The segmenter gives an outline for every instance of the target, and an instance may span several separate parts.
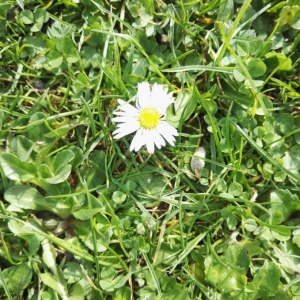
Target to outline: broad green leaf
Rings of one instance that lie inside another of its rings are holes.
[[[43,237],[35,233],[33,233],[32,228],[26,225],[25,226],[22,224],[14,220],[10,220],[8,223],[8,227],[11,232],[15,235],[19,237],[23,240],[26,241],[28,254],[32,256],[36,255],[40,248],[40,241],[44,239]]]
[[[43,24],[43,23],[36,22],[38,23],[34,23],[30,30],[32,32],[37,32],[41,31]]]
[[[236,51],[238,55],[244,57],[249,55],[250,53],[250,43],[247,41],[237,41],[236,44]]]
[[[52,26],[48,28],[47,32],[50,37],[62,37],[72,33],[74,30],[74,25],[70,24],[63,23],[58,21],[55,21],[52,25]]]
[[[300,10],[300,6],[296,5],[292,6],[284,6],[281,11],[279,15],[280,19],[280,25],[282,26],[286,24],[291,25],[294,23],[294,20],[296,16]]]
[[[133,64],[132,69],[131,75],[135,75],[139,77],[145,77],[147,72],[148,65],[149,65],[147,60],[146,58],[142,58]]]
[[[295,16],[292,22],[291,26],[295,29],[300,30],[300,11],[298,11]]]
[[[275,121],[275,128],[279,130],[281,133],[286,134],[287,134],[293,131],[295,124],[295,120],[293,116],[293,115],[286,113],[282,113],[278,115],[278,117]]]
[[[282,158],[283,166],[291,172],[297,175],[300,175],[299,170],[300,172],[300,168],[299,161],[297,161],[296,157],[292,155],[293,154],[288,152],[288,151],[286,151],[284,157]]]
[[[60,266],[57,265],[56,260],[56,250],[52,243],[52,242],[47,239],[44,239],[41,243],[43,251],[43,253],[42,257],[45,264],[51,271],[55,278],[58,284],[57,288],[59,289],[55,289],[62,297],[62,299],[67,299],[68,294],[67,289],[67,284],[62,272]]]
[[[246,271],[248,268],[250,264],[250,259],[245,248],[244,249],[243,245],[237,242],[233,242],[235,243],[230,244],[224,254],[224,257],[226,261],[227,262],[234,266],[242,268]]]
[[[42,164],[38,166],[38,173],[39,177],[46,179],[47,178],[53,177],[53,174],[51,170],[48,165],[44,164]]]
[[[254,39],[249,42],[250,47],[250,51],[251,55],[256,56],[257,56],[262,52],[264,45],[264,41],[261,39]]]
[[[49,208],[48,205],[43,205],[44,201],[44,197],[35,189],[31,187],[27,186],[23,186],[19,185],[21,186],[13,186],[9,188],[5,191],[4,196],[5,200],[14,205],[21,208],[28,209],[37,209],[37,208],[41,210]]]
[[[0,163],[4,173],[6,177],[12,180],[27,182],[35,181],[36,178],[37,180],[37,170],[35,166],[33,164],[22,161],[16,156],[12,154],[8,153],[4,153],[0,159]]]
[[[94,261],[92,255],[91,255],[81,247],[78,242],[78,239],[73,239],[67,240],[59,238],[53,235],[50,235],[42,230],[35,224],[29,223],[29,222],[18,219],[10,215],[6,215],[5,218],[10,220],[14,220],[23,224],[23,226],[29,226],[31,229],[33,234],[38,234],[59,246],[63,248],[67,251],[74,254],[74,255],[82,258],[87,261],[92,262]]]
[[[266,298],[273,295],[277,292],[279,286],[280,280],[280,271],[277,266],[272,262],[268,262],[266,259],[263,266],[259,269],[258,273],[254,275],[254,278],[251,284],[252,287],[254,287],[253,294],[251,295],[251,299],[259,299]]]
[[[102,210],[103,210],[103,205],[101,201],[97,198],[92,195],[90,195],[90,201],[91,207],[89,207],[88,203],[85,198],[85,197],[81,195],[82,196],[77,196],[76,198],[79,204],[78,206],[80,207],[79,209],[73,212],[73,215],[76,219],[84,221],[90,219],[90,216],[93,216]]]
[[[220,6],[218,12],[217,20],[220,21],[224,21],[229,20],[232,18],[234,11],[234,4],[233,0],[225,0]]]
[[[139,299],[148,299],[146,300],[151,299],[155,299],[156,293],[156,291],[154,287],[152,286],[146,286],[138,290],[137,294],[139,297]]]
[[[70,50],[74,45],[74,44],[70,38],[66,37],[62,37],[60,38],[56,38],[56,47],[57,51],[63,54],[68,55],[68,53]]]
[[[80,54],[82,62],[84,68],[88,68],[91,64],[94,67],[96,67],[98,63],[101,59],[101,55],[98,50],[94,47],[90,46],[86,46],[81,49]]]
[[[79,263],[75,262],[68,262],[63,270],[63,274],[65,279],[66,279],[68,284],[72,284],[78,281],[85,276],[84,275],[82,268],[81,268]]]
[[[236,229],[237,221],[236,217],[234,215],[230,215],[230,216],[226,218],[226,222],[228,227],[230,230],[234,230]]]
[[[241,70],[237,69],[234,69],[233,71],[233,75],[235,79],[239,82],[243,82],[245,80],[245,76],[242,74]]]
[[[116,203],[118,204],[122,204],[126,199],[127,195],[124,193],[120,191],[115,191],[112,196],[112,200]]]
[[[10,136],[10,142],[9,144],[11,152],[12,152],[22,161],[27,161],[30,156],[32,152],[34,147],[33,142],[24,136],[20,135],[16,136]]]
[[[66,286],[63,285],[55,278],[48,273],[41,273],[40,276],[41,279],[44,284],[48,286],[55,291],[64,299],[68,299]]]
[[[13,186],[7,189],[4,194],[4,197],[6,201],[20,208],[24,209],[28,209],[40,211],[49,211],[63,218],[65,218],[70,214],[72,202],[68,201],[68,198],[63,200],[63,202],[58,199],[54,199],[50,198],[45,199],[35,188],[27,186],[23,186]]]
[[[67,54],[65,56],[66,61],[70,64],[75,63],[79,60],[79,55],[75,47],[73,47],[69,49]]]
[[[26,24],[33,24],[34,22],[34,16],[32,12],[33,11],[27,10],[23,10],[20,14],[20,18],[23,23]]]
[[[32,234],[28,235],[22,235],[21,238],[25,240],[27,240],[26,241],[28,245],[28,254],[32,256],[36,255],[40,248],[40,240],[37,234],[33,235]]]
[[[55,196],[66,195],[71,193],[71,187],[69,182],[68,181],[64,181],[60,183],[56,184],[52,184],[48,183],[45,179],[39,178],[38,184],[39,182],[39,184],[45,191],[49,196]],[[65,203],[66,201],[68,199],[64,199],[66,200],[60,203]]]
[[[100,273],[101,279],[105,280],[112,281],[117,274],[116,270],[114,268],[110,267],[103,267],[101,271],[101,275]]]
[[[274,209],[270,210],[271,217],[271,221],[273,225],[280,224],[283,222],[284,222],[285,218],[284,214],[279,210],[278,209],[276,210],[277,209]]]
[[[80,147],[76,146],[70,146],[68,149],[68,150],[73,152],[74,156],[73,160],[72,161],[72,168],[74,169],[80,165],[82,164],[84,158],[82,149]]]
[[[106,245],[109,245],[110,243],[110,239],[112,234],[110,230],[107,230],[100,234],[96,234],[96,237],[97,241],[95,246],[94,242],[94,238],[92,234],[91,230],[88,229],[88,225],[86,225],[87,229],[90,230],[86,233],[85,231],[82,236],[80,232],[79,235],[79,236],[87,247],[91,250],[93,251],[97,251],[99,253],[105,252],[107,249]],[[96,245],[96,250],[95,248]]]
[[[293,231],[293,237],[292,241],[300,250],[300,229],[297,229]]]
[[[118,276],[114,279],[112,281],[102,280],[99,281],[100,287],[106,291],[110,292],[114,291],[114,290],[124,286],[128,279],[127,276],[122,275]]]
[[[56,172],[53,177],[44,179],[50,184],[58,184],[63,182],[67,180],[70,175],[72,168],[72,166],[68,164],[60,167],[56,170],[54,171]]]
[[[245,271],[231,269],[223,263],[222,265],[222,260],[220,260],[221,263],[215,261],[211,255],[210,255],[205,258],[205,269],[206,279],[208,283],[217,288],[224,294],[232,293],[239,290],[244,290],[246,285],[246,280]]]
[[[4,270],[2,270],[2,276],[6,282],[6,284],[11,293],[19,293],[19,296],[23,291],[27,286],[28,286],[31,281],[32,277],[32,270],[26,263],[20,265],[11,267]],[[2,287],[2,283],[0,280],[0,287]]]
[[[270,52],[265,55],[266,59],[266,62],[269,68],[274,69],[274,68],[278,68],[278,70],[284,71],[288,71],[292,70],[292,61],[289,57],[288,59],[284,53],[280,53]]]
[[[252,78],[254,78],[262,76],[266,71],[266,66],[263,61],[257,58],[252,58],[248,63],[247,67],[248,71]]]
[[[73,82],[72,87],[72,89],[74,92],[76,94],[87,88],[89,85],[90,84],[86,75],[82,73],[79,73],[77,77]]]
[[[167,121],[171,123],[174,127],[178,127],[180,122],[184,122],[185,121],[189,118],[196,108],[197,102],[196,98],[193,92],[188,92],[184,91],[179,93],[174,104],[175,114],[172,114],[172,106],[169,106],[167,112]]]
[[[154,174],[152,170],[148,170],[148,168],[144,168],[146,169],[143,169],[143,173],[138,174],[133,177],[129,178],[137,184],[137,186],[136,190],[140,192],[150,194],[148,195],[156,196],[161,194],[162,192],[166,187],[166,183],[164,179],[161,175],[155,173]],[[158,204],[159,200],[158,198],[153,199],[152,197],[153,201],[147,203],[148,208]]]
[[[105,153],[102,151],[95,151],[90,155],[90,159],[88,163],[82,166],[81,171],[82,176],[84,177],[87,183],[89,189],[92,189],[100,186],[104,183],[106,178],[105,169]]]
[[[41,8],[39,7],[38,7],[35,12],[34,15],[35,22],[41,23],[45,23],[49,20],[49,16],[48,12],[47,12]]]
[[[232,194],[225,192],[223,192],[219,194],[220,197],[226,199],[234,199],[234,196]]]
[[[130,180],[126,182],[123,187],[123,190],[127,193],[136,189],[137,187],[137,186],[136,182]]]
[[[229,193],[235,196],[240,196],[242,193],[243,192],[243,188],[241,184],[237,182],[233,182],[229,185],[228,189],[228,193]]]
[[[46,55],[46,60],[47,58],[45,65],[44,63],[44,67],[48,70],[51,70],[60,67],[63,61],[63,57],[61,53],[55,50],[50,50]]]
[[[55,174],[57,173],[56,170],[66,165],[73,160],[74,156],[75,156],[73,152],[70,150],[61,150],[54,158],[52,164],[53,170]]]
[[[276,182],[284,182],[286,178],[286,174],[287,175],[284,171],[279,170],[281,171],[277,171],[274,173],[274,177],[273,177]]]
[[[46,49],[47,47],[46,48],[46,43],[42,38],[38,37],[30,36],[26,36],[24,39],[24,43],[29,44],[35,47],[41,51]]]
[[[84,296],[91,295],[92,295],[92,287],[90,282],[86,279],[81,279],[75,283],[72,287],[71,292],[70,290],[71,295],[70,300],[84,299],[88,298]],[[115,300],[115,298],[113,299]]]
[[[39,249],[40,243],[44,238],[41,236],[33,232],[31,227],[27,222],[26,225],[25,225],[15,220],[10,219],[8,223],[8,227],[16,236],[20,236],[21,238],[26,240],[29,243],[33,243],[28,245],[33,248],[29,250],[33,250],[35,252]]]
[[[257,228],[258,226],[255,220],[251,219],[246,219],[244,222],[244,226],[246,230],[250,232],[254,232]]]
[[[278,32],[276,33],[275,33],[271,40],[272,42],[272,48],[273,50],[282,48],[284,45],[284,35],[283,37],[282,33]]]
[[[178,255],[181,251],[181,249],[177,246],[171,245],[167,243],[163,242],[157,254],[157,261],[163,264],[169,265],[176,262]]]
[[[125,286],[122,287],[122,288],[117,291],[116,292],[116,296],[112,299],[117,300],[131,299],[131,291],[129,287]]]
[[[35,113],[30,117],[29,122],[30,127],[29,128],[26,132],[26,136],[33,142],[35,142],[39,145],[43,146],[43,145],[52,141],[52,139],[46,138],[45,139],[45,134],[49,132],[49,128],[45,125],[45,121],[47,120],[47,115],[41,112],[36,112],[38,113]]]
[[[292,213],[300,210],[300,201],[296,194],[292,194],[289,190],[278,189],[270,193],[271,210],[270,208],[270,210],[271,220],[272,224],[281,224],[283,221],[287,220]]]
[[[279,229],[275,229],[271,231],[273,237],[277,240],[283,242],[289,240],[291,237],[291,231],[287,229],[285,230],[280,229],[278,230]]]
[[[279,259],[280,267],[286,272],[293,275],[296,273],[296,274],[300,273],[300,263],[299,252],[299,248],[290,241],[280,243],[278,246],[273,245],[274,251],[274,256],[278,258]]]
[[[101,214],[97,214],[96,216],[95,214],[96,230],[96,236],[97,240],[96,247],[98,252],[102,252],[106,251],[107,247],[105,246],[110,244],[110,239],[112,235],[112,227],[110,222],[106,216]],[[91,231],[89,222],[77,221],[73,223],[77,234],[82,240],[89,249],[94,250],[93,236]],[[85,219],[90,218],[89,214],[88,216],[85,216]]]

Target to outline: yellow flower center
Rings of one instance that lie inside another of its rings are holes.
[[[141,110],[138,120],[141,127],[145,129],[151,129],[155,128],[158,124],[160,119],[160,116],[158,110],[154,108],[145,108]]]

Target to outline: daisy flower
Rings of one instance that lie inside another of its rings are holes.
[[[154,153],[155,146],[159,149],[167,144],[166,142],[173,146],[175,141],[175,136],[179,135],[176,129],[166,122],[165,117],[167,107],[174,102],[174,98],[170,92],[161,85],[155,83],[151,89],[148,82],[138,83],[138,90],[136,100],[136,107],[130,104],[121,99],[118,99],[118,108],[112,113],[117,116],[111,120],[118,123],[117,128],[113,133],[114,138],[118,139],[134,132],[136,132],[130,146],[130,151],[137,151],[144,145],[145,145],[149,153]]]

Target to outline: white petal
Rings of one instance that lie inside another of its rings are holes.
[[[165,98],[167,94],[168,93],[164,90],[164,86],[156,83],[152,86],[151,95],[151,100],[156,102],[161,102],[162,98]]]
[[[116,114],[120,114],[120,112],[117,111],[120,110],[121,110],[121,113],[126,112],[124,113],[132,115],[138,115],[139,111],[137,108],[121,99],[118,99],[119,106],[117,107],[116,111],[113,112]]]
[[[139,111],[137,110],[135,114],[131,113],[131,114],[127,112],[118,111],[114,111],[113,114],[118,116],[127,117],[128,119],[128,116],[132,118],[137,118],[139,115]]]
[[[152,87],[151,94],[151,98],[153,98],[153,100],[154,100],[160,97],[164,94],[165,94],[164,87],[163,85],[155,83]]]
[[[167,132],[172,135],[177,136],[178,136],[178,131],[172,126],[165,121],[161,120],[156,128],[160,134],[164,135],[164,132]]]
[[[166,99],[161,101],[161,103],[158,103],[156,107],[160,114],[160,115],[164,116],[166,115],[166,111],[168,107],[169,106],[174,103],[174,101],[172,97],[170,99]]]
[[[151,154],[155,153],[154,152],[155,147],[155,143],[153,133],[153,131],[149,130],[145,130],[144,135],[144,136],[146,140],[146,145],[147,151]]]
[[[170,145],[174,145],[175,140],[174,136],[177,136],[178,134],[177,130],[166,122],[165,121],[161,121],[156,128],[156,129],[162,136]]]
[[[150,97],[151,95],[150,86],[148,82],[143,82],[138,84],[137,100],[136,101],[137,107],[140,109],[142,109],[146,107],[152,107],[148,105],[152,104],[151,103],[151,99]]]
[[[171,104],[174,103],[174,98],[173,98],[171,93],[168,94],[168,90],[164,88],[164,86],[163,85],[159,85],[155,83],[152,88],[151,97],[151,102],[155,108],[157,108],[159,112],[161,115],[165,115],[167,107]]]
[[[126,123],[122,124],[118,124],[118,127],[113,133],[115,139],[119,139],[136,131],[139,129],[139,124],[137,123]]]
[[[146,145],[147,149],[147,151],[151,154],[153,154],[155,149],[155,148],[153,140],[152,141],[148,140],[150,141],[147,141]]]
[[[113,123],[114,122],[123,123],[129,123],[134,122],[138,119],[137,118],[129,116],[130,117],[126,116],[128,117],[124,116],[119,116],[121,117],[116,117],[112,118]]]
[[[145,142],[143,136],[143,129],[140,128],[136,133],[131,143],[130,147],[130,151],[138,151],[144,144],[145,146]]]
[[[153,130],[153,138],[156,146],[159,150],[161,147],[161,146],[165,146],[166,145],[165,141],[162,137],[160,133],[156,130]]]

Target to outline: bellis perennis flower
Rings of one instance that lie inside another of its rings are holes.
[[[117,100],[119,105],[114,112],[115,117],[112,120],[118,123],[117,128],[113,133],[114,138],[118,139],[134,132],[136,132],[130,146],[130,150],[138,151],[145,144],[149,153],[154,153],[155,146],[159,149],[167,143],[174,146],[175,138],[178,134],[177,130],[165,121],[166,109],[170,104],[175,103],[171,93],[161,85],[155,83],[151,89],[148,82],[138,83],[138,90],[136,100],[136,107],[120,99]]]

